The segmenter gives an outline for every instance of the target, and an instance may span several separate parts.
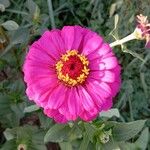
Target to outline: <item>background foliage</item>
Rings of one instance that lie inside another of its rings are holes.
[[[61,126],[54,125],[54,122],[50,119],[44,116],[42,112],[29,101],[25,94],[25,85],[23,81],[22,66],[25,55],[28,50],[28,46],[35,40],[39,38],[42,33],[47,29],[51,29],[51,25],[50,18],[52,14],[49,11],[46,0],[0,0],[0,146],[1,150],[14,150],[18,148],[18,145],[23,144],[28,145],[28,149],[34,150],[47,150],[43,140],[45,135],[45,142],[49,141],[54,142],[59,142],[61,149],[80,149],[85,149],[86,144],[90,150],[90,141],[94,140],[95,134],[99,128],[96,122],[94,127],[88,124],[81,123],[84,128],[94,133],[85,132],[82,140],[82,129],[71,127],[71,125]],[[134,31],[135,25],[135,16],[141,13],[150,17],[150,0],[108,0],[110,1],[102,0],[53,0],[54,16],[56,28],[60,28],[66,25],[72,25],[77,24],[88,27],[102,35],[108,43],[115,40],[110,33],[114,28],[114,19],[117,25],[113,34],[116,38],[121,38]],[[120,113],[119,118],[115,117],[108,118],[113,121],[128,122],[143,119],[147,119],[145,127],[149,127],[150,123],[149,119],[150,117],[150,53],[149,49],[144,49],[144,41],[132,41],[125,45],[128,48],[122,49],[119,47],[113,49],[118,58],[122,67],[122,87],[120,92],[116,98],[114,107],[119,109]],[[148,128],[145,128],[139,137],[136,133],[136,137],[131,139],[130,142],[137,144],[139,149],[150,149],[150,143],[148,146],[147,143],[149,133]],[[120,149],[136,149],[135,146],[128,143],[125,148],[120,147],[123,145],[121,140],[119,144]],[[47,144],[47,149],[59,149],[58,145],[51,143]],[[135,122],[136,125],[141,123],[141,126],[139,125],[139,131],[143,126],[143,122]],[[106,145],[102,149],[110,149]],[[131,138],[127,136],[124,140],[128,140]],[[135,127],[132,123],[131,130]],[[115,133],[122,131],[120,128],[120,131],[115,131]],[[117,129],[119,129],[119,125],[117,125]],[[49,134],[44,135],[48,131]],[[89,135],[93,135],[90,139]],[[99,149],[98,145],[95,149]],[[102,119],[98,118],[99,122]],[[119,19],[117,22],[117,16]]]

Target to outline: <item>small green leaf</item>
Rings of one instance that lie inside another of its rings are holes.
[[[146,120],[140,120],[136,121],[128,123],[118,123],[116,122],[114,126],[112,135],[113,135],[115,140],[120,141],[125,141],[130,139],[139,133],[142,129],[144,125]]]
[[[7,141],[10,140],[14,139],[14,135],[12,134],[12,130],[8,128],[3,132],[3,133]]]
[[[9,31],[16,30],[20,27],[19,26],[16,22],[12,20],[9,20],[1,24],[5,29]]]
[[[100,117],[106,117],[110,118],[114,116],[118,117],[119,119],[120,115],[119,110],[116,108],[112,109],[111,109],[107,111],[103,111],[100,113]]]
[[[67,125],[59,124],[55,124],[54,126],[49,129],[44,138],[44,142],[46,143],[50,141],[53,142],[60,142],[67,141],[68,137],[69,139],[68,134],[70,130],[70,127]]]
[[[25,113],[28,113],[36,111],[40,109],[37,105],[33,105],[26,107],[24,110]]]
[[[11,37],[11,42],[13,45],[23,43],[27,41],[29,36],[29,30],[26,28],[19,28],[19,29],[14,31]]]

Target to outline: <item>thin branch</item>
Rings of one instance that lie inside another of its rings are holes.
[[[52,1],[51,0],[47,0],[48,7],[50,20],[52,29],[56,28],[55,23],[53,10]]]
[[[110,44],[110,47],[114,47],[118,45],[122,45],[124,43],[128,42],[128,41],[136,39],[136,36],[135,38],[134,33],[131,34],[124,38],[120,40],[118,40]]]

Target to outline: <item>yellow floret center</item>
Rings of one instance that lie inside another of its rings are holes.
[[[63,54],[60,59],[56,64],[56,70],[58,78],[58,79],[64,83],[69,86],[75,86],[84,83],[89,74],[90,69],[89,68],[89,62],[87,58],[83,55],[78,53],[78,51],[74,50],[70,50],[65,53],[67,54]]]

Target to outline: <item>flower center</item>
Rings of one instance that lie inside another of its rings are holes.
[[[56,64],[56,69],[58,77],[59,80],[64,82],[66,85],[70,86],[74,86],[80,84],[82,84],[86,79],[88,75],[90,70],[89,69],[88,64],[89,66],[89,62],[85,56],[80,54],[75,50],[69,50],[71,51],[67,51],[67,53],[63,55],[62,56],[60,60]]]

